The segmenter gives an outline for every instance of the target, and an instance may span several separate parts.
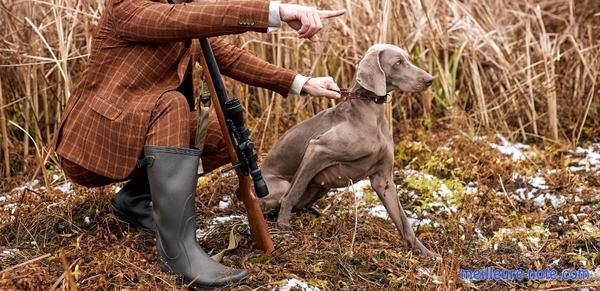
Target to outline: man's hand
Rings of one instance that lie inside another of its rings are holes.
[[[336,84],[331,77],[314,77],[316,78],[311,78],[303,85],[302,91],[312,96],[321,97],[326,97],[332,99],[340,99],[340,94],[335,91],[340,91],[339,87]]]
[[[310,7],[293,4],[280,4],[280,16],[281,20],[287,23],[291,27],[299,33],[299,37],[308,39],[312,41],[317,41],[318,39],[317,34],[323,27],[321,20],[324,19],[335,17],[345,14],[346,10],[338,10],[334,11],[326,10],[318,10],[314,7]]]

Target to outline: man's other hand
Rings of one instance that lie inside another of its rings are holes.
[[[312,41],[317,41],[318,39],[317,33],[322,29],[323,25],[320,20],[335,17],[345,14],[346,10],[337,10],[333,11],[329,10],[319,10],[314,7],[310,7],[293,4],[280,4],[280,16],[281,20],[287,23],[291,27],[299,33],[299,37],[308,39]]]
[[[332,99],[340,99],[340,94],[338,93],[340,90],[336,83],[335,83],[331,77],[314,77],[316,78],[311,78],[303,85],[302,91],[312,96],[319,97],[326,97]]]

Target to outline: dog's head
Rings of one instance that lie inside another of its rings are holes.
[[[410,60],[409,54],[404,50],[396,46],[387,44],[376,44],[371,47],[360,62],[357,69],[356,82],[355,86],[358,86],[379,96],[385,96],[389,91],[398,90],[406,92],[421,92],[427,89],[432,83],[433,77],[425,71],[415,66]]]

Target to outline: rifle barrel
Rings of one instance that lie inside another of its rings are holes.
[[[215,58],[209,41],[207,37],[201,37],[199,40],[204,57],[206,61],[207,68],[205,68],[209,73],[213,82],[216,93],[220,103],[223,105],[228,102],[228,98],[227,93]]]

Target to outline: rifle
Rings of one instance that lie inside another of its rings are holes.
[[[251,236],[256,247],[272,255],[277,255],[261,208],[257,198],[252,195],[249,174],[253,178],[255,192],[258,197],[268,196],[268,188],[262,177],[261,172],[256,162],[257,158],[253,151],[254,145],[249,138],[250,131],[244,127],[243,109],[238,98],[229,100],[208,38],[203,37],[199,39],[203,54],[202,63],[203,67],[209,74],[204,73],[206,83],[210,92],[212,104],[214,104],[215,109],[232,164],[233,166],[223,171],[235,170],[237,175],[239,184],[236,193],[238,199],[242,200],[246,208]],[[173,0],[167,0],[169,4],[174,4]]]
[[[226,91],[208,38],[204,37],[199,39],[203,54],[202,63],[205,72],[205,80],[211,95],[211,99],[221,127],[232,164],[226,171],[235,170],[238,178],[239,184],[236,194],[238,199],[242,200],[246,208],[252,240],[257,248],[274,255],[275,249],[264,218],[262,210],[256,197],[263,197],[269,194],[267,186],[262,177],[260,169],[256,163],[257,157],[253,150],[254,144],[249,138],[250,131],[244,127],[243,109],[239,99],[229,99]],[[251,193],[251,186],[250,175],[252,179],[256,196]]]

